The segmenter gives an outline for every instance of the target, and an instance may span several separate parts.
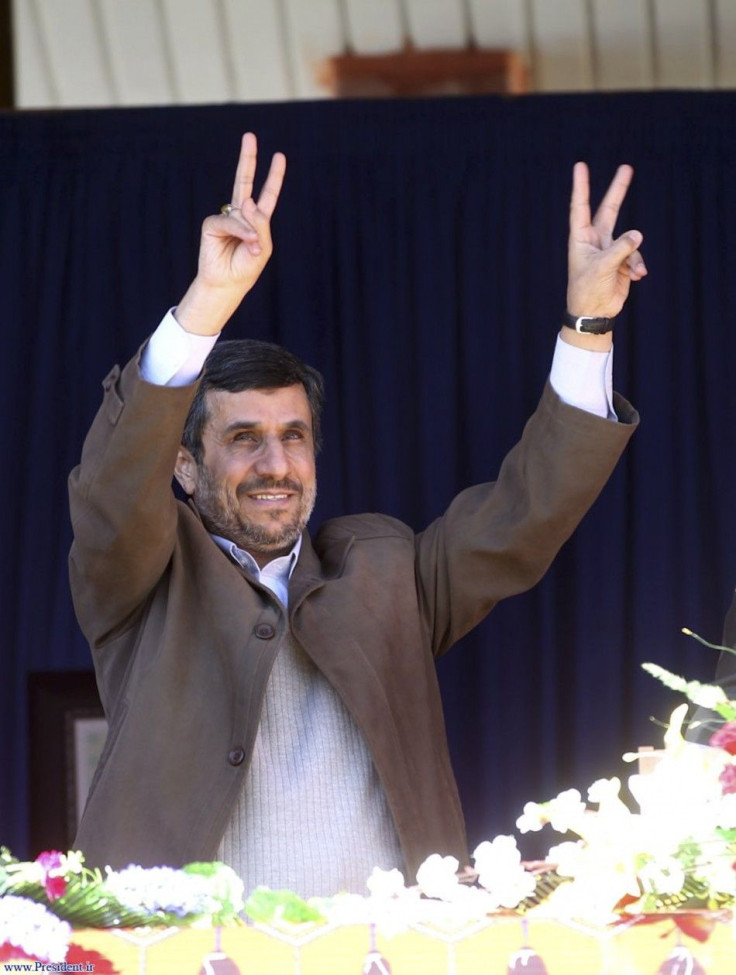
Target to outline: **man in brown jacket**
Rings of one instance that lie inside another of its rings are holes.
[[[110,729],[76,841],[94,865],[179,865],[195,859],[223,858],[240,872],[249,888],[260,882],[306,894],[363,889],[372,866],[399,867],[411,876],[432,851],[468,860],[463,819],[448,753],[434,660],[484,617],[497,601],[536,583],[602,488],[638,420],[631,406],[610,391],[611,322],[628,296],[630,283],[646,274],[637,230],[612,240],[616,217],[631,178],[630,167],[620,167],[594,219],[590,216],[587,167],[575,166],[570,220],[568,314],[542,401],[494,481],[463,491],[440,518],[419,534],[392,518],[373,514],[331,519],[311,539],[306,527],[314,499],[321,385],[320,375],[284,350],[261,342],[220,343],[201,366],[229,318],[258,278],[271,253],[270,221],[282,182],[286,160],[276,153],[257,204],[252,197],[256,158],[255,136],[245,135],[230,205],[204,221],[197,276],[180,303],[123,371],[115,367],[104,382],[105,397],[69,482],[75,538],[69,561],[76,612],[90,644]],[[174,472],[190,503],[177,502],[170,487]]]

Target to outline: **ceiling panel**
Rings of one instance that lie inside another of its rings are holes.
[[[234,71],[225,42],[225,26],[220,5],[216,0],[199,0],[195,4],[179,0],[161,0],[164,20],[169,41],[169,50],[175,101],[188,104],[227,101],[235,97]]]
[[[715,4],[714,45],[715,75],[715,82],[718,87],[736,88],[736,3],[732,0],[716,0]]]
[[[708,0],[653,0],[654,21],[657,38],[656,61],[656,84],[660,87],[711,87],[714,83],[713,40],[711,30],[711,8]]]
[[[535,86],[544,91],[562,91],[591,90],[594,81],[590,30],[589,9],[585,0],[555,0],[554,4],[546,0],[532,0],[533,73]]]
[[[468,43],[468,26],[463,0],[403,0],[409,34],[416,48],[462,48]]]
[[[38,106],[57,107],[60,103],[50,72],[48,54],[44,48],[43,35],[39,26],[35,3],[31,0],[21,4],[16,0],[13,10],[13,45],[15,68],[15,92],[16,104],[20,106]]]
[[[348,45],[352,53],[370,55],[396,52],[402,48],[406,38],[401,6],[399,0],[342,0]]]
[[[287,41],[294,80],[295,96],[301,98],[314,98],[327,97],[330,93],[321,79],[322,69],[325,59],[345,50],[346,38],[342,12],[337,0],[309,0],[308,4],[302,0],[283,0],[287,32]]]
[[[174,96],[165,31],[160,5],[154,0],[127,0],[123,5],[117,0],[99,0],[100,18],[109,58],[109,68],[118,105],[169,104]]]
[[[518,51],[527,55],[529,46],[529,20],[525,3],[514,0],[467,0],[470,34],[475,44],[480,47],[494,49],[508,49]]]
[[[257,102],[289,100],[295,97],[294,81],[287,42],[283,8],[280,0],[224,0],[225,41],[232,70],[235,88],[234,96],[237,100]]]
[[[608,0],[593,0],[592,19],[593,59],[596,87],[601,90],[647,89],[652,87],[654,79],[653,49],[650,25],[650,10],[647,0],[627,0],[623,3],[613,3]]]
[[[99,18],[99,9],[89,0],[66,0],[61,4],[54,0],[34,0],[41,46],[48,58],[49,74],[60,105],[103,106],[116,104],[117,98],[113,88],[109,59]]]

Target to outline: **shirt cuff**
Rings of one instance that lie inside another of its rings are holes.
[[[550,376],[550,382],[554,390],[564,402],[593,414],[616,421],[618,419],[613,406],[612,372],[613,364],[613,349],[607,352],[600,352],[580,348],[567,343],[558,334]]]
[[[150,338],[142,353],[140,368],[143,379],[151,384],[165,386],[182,386],[191,384],[199,377],[206,359],[220,335],[208,336],[197,335],[185,331],[176,320],[173,313],[174,309],[170,309]]]

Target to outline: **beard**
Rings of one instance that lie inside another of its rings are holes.
[[[254,477],[238,485],[234,493],[225,485],[214,479],[205,465],[199,465],[198,470],[197,487],[193,499],[205,526],[210,533],[226,538],[253,555],[276,557],[289,551],[303,532],[311,515],[316,499],[316,483],[305,488],[300,482],[288,478],[278,479]],[[290,516],[279,510],[262,512],[259,522],[246,518],[243,512],[241,499],[258,492],[284,490],[294,493],[299,500],[296,509]]]

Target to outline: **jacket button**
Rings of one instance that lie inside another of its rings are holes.
[[[256,636],[260,639],[267,640],[272,638],[275,634],[275,629],[271,624],[265,623],[261,623],[256,626],[254,631]]]
[[[244,748],[238,747],[231,750],[228,754],[228,762],[233,766],[239,766],[244,761],[245,755]]]

